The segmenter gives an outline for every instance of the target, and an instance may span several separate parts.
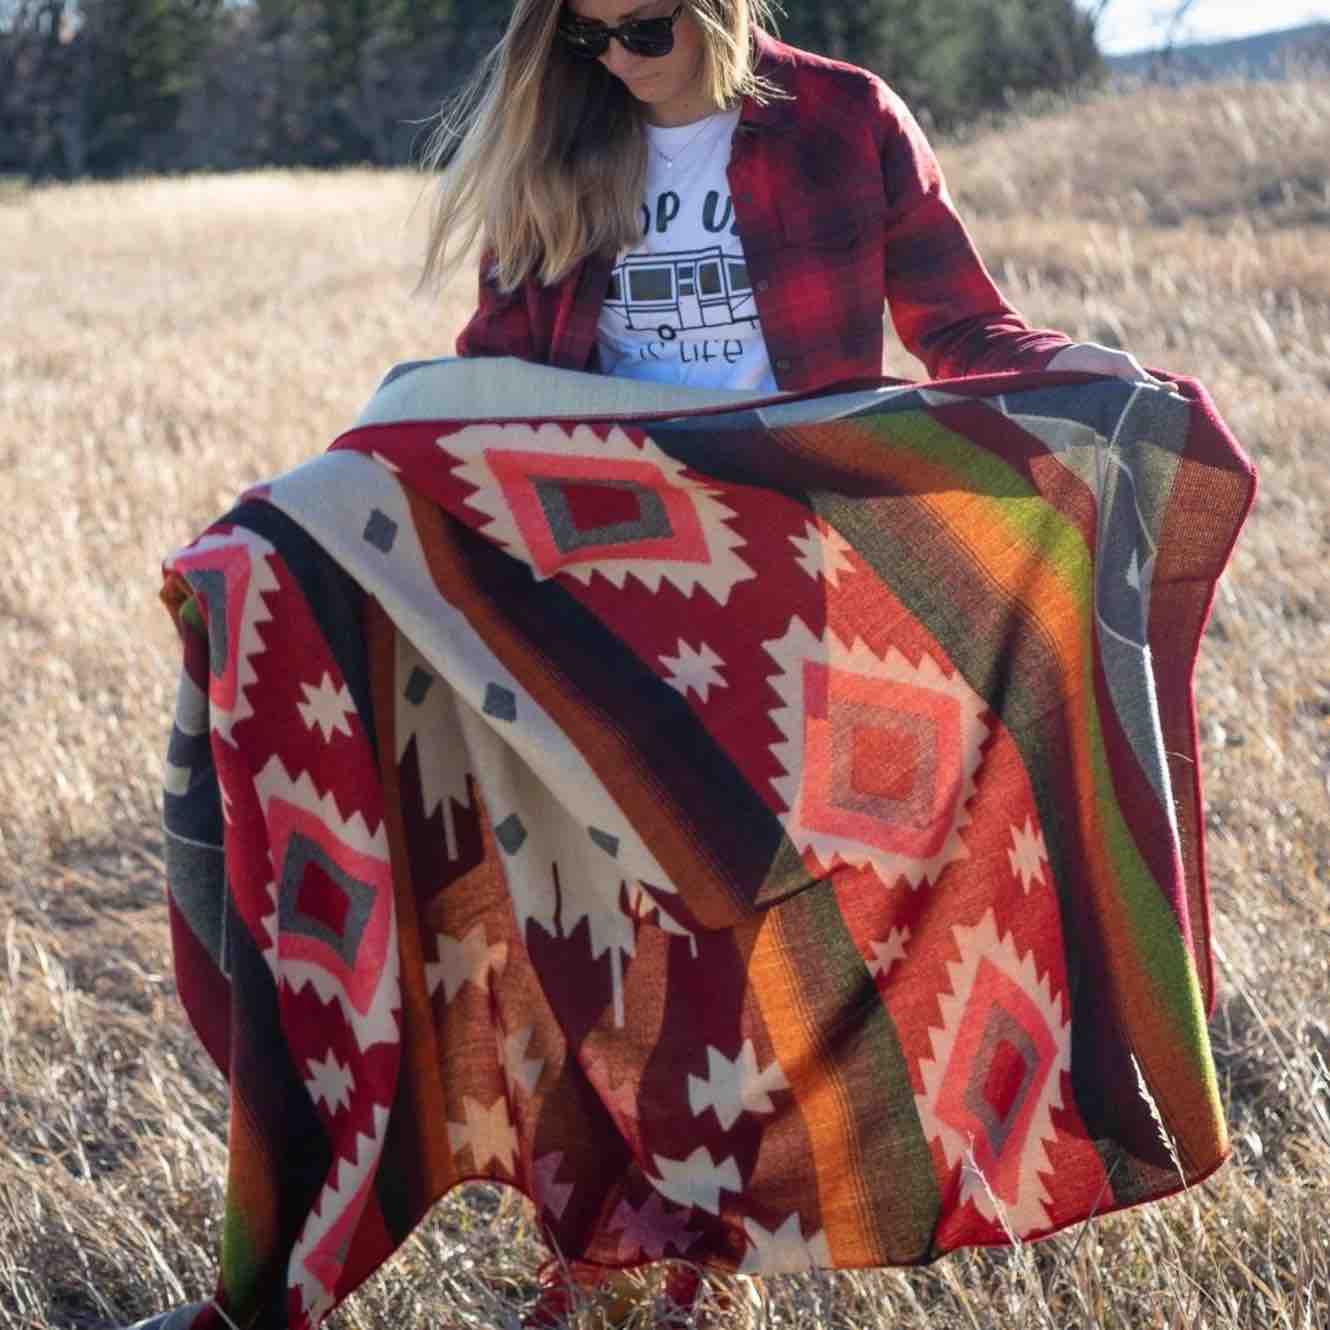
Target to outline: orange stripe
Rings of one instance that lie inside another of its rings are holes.
[[[1112,855],[1114,828],[1107,826],[1098,791],[1112,792],[1107,755],[1097,723],[1097,702],[1093,690],[1090,603],[1074,593],[1055,560],[1030,557],[1032,547],[1003,511],[1004,504],[947,488],[930,488],[918,498],[987,573],[1000,594],[1020,603],[1043,628],[1064,678],[1083,691],[1084,705],[1067,709],[1076,790],[1090,792],[1090,797],[1076,799],[1072,810],[1088,853],[1084,866],[1097,911],[1106,928],[1105,944],[1114,957],[1107,972],[1126,1033],[1146,1071],[1165,1121],[1177,1132],[1196,1119],[1199,1110],[1193,1077],[1177,1079],[1151,1073],[1145,1059],[1162,1062],[1176,1055],[1178,1030],[1161,1030],[1172,1004],[1161,1001],[1159,983],[1142,956],[1130,906],[1117,879],[1119,870],[1143,866],[1119,814],[1116,823],[1130,862]],[[1200,998],[1199,977],[1186,954]],[[1214,1097],[1203,1087],[1200,1098],[1208,1104]],[[1167,923],[1177,925],[1170,911]]]
[[[225,1220],[223,1229],[221,1283],[230,1312],[241,1321],[252,1322],[259,1316],[258,1303],[280,1257],[279,1242],[278,1190],[280,1173],[265,1137],[239,1088],[233,1085],[228,1132],[228,1170]]]
[[[851,1117],[837,1070],[820,1049],[813,1020],[802,998],[800,986],[789,960],[790,951],[781,914],[777,911],[768,913],[755,937],[749,968],[749,982],[777,1058],[792,1091],[809,1140],[818,1193],[820,1215],[835,1268],[880,1265],[884,1259],[863,1187],[863,1170],[859,1165]],[[888,1180],[874,1179],[879,1186]]]

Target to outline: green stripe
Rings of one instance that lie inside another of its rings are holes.
[[[964,546],[913,494],[870,502],[824,493],[812,497],[818,514],[847,540],[936,639],[971,686],[995,708],[1023,754],[1054,863],[1066,860],[1058,807],[1065,793],[1059,781],[1053,789],[1034,778],[1042,765],[1035,721],[1056,700],[1036,682],[1049,677],[1056,665],[1051,655],[1029,643],[1020,644],[1036,659],[1011,662],[1011,642],[1005,631],[994,650],[976,628],[976,614],[958,613],[956,590],[981,588],[990,603],[975,607],[992,613],[997,584],[982,572],[984,551]],[[1132,938],[1128,939],[1142,960],[1143,977],[1158,997],[1181,1048],[1208,1082],[1214,1083],[1198,977],[1169,902],[1142,859],[1114,796],[1101,718],[1093,685],[1093,655],[1087,650],[1083,678],[1064,682],[1079,695],[1078,715],[1089,743],[1094,791],[1104,828],[1103,847]],[[1055,567],[1082,615],[1082,633],[1092,633],[1093,563],[1079,528],[1032,488],[1024,476],[993,454],[921,412],[863,422],[885,445],[947,475],[946,484],[988,506],[985,526],[994,532],[994,544],[1018,539],[1028,555]],[[905,528],[932,532],[911,551],[899,537]],[[1000,619],[1006,621],[1019,603],[1003,592]],[[910,466],[897,473],[909,490]]]
[[[1036,552],[1040,561],[1052,565],[1067,584],[1072,597],[1088,609],[1086,598],[1081,589],[1088,586],[1093,562],[1078,527],[1066,518],[1013,466],[922,412],[903,417],[885,417],[872,422],[892,452],[912,454],[928,470],[944,469],[955,488],[994,505],[991,516],[1003,528],[1022,537],[1022,544]]]
[[[1170,902],[1147,868],[1116,801],[1111,800],[1111,774],[1096,711],[1090,715],[1093,765],[1097,787],[1106,793],[1099,803],[1104,815],[1104,838],[1115,880],[1121,887],[1118,897],[1131,935],[1128,953],[1139,959],[1137,980],[1148,983],[1172,1023],[1174,1035],[1195,1063],[1192,1074],[1201,1074],[1211,1083],[1217,1104],[1218,1089],[1211,1060],[1203,996],[1193,960]],[[1180,1050],[1173,1046],[1166,1053],[1175,1058]],[[1122,952],[1121,946],[1113,946],[1114,953]]]
[[[788,979],[797,990],[809,1024],[808,1035],[814,1040],[825,1063],[835,1069],[857,1154],[844,1162],[859,1174],[859,1192],[874,1231],[877,1249],[894,1265],[927,1260],[940,1207],[930,1148],[919,1120],[907,1062],[897,1030],[847,926],[832,889],[806,891],[780,904],[780,923],[788,944]]]
[[[220,1282],[230,1314],[242,1324],[258,1311],[262,1270],[259,1252],[254,1243],[246,1216],[238,1206],[233,1203],[227,1205],[223,1228]]]

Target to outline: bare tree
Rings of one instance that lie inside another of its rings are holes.
[[[1186,19],[1194,7],[1197,0],[1182,0],[1174,6],[1169,18],[1165,39],[1162,47],[1163,57],[1166,61],[1171,58]]]
[[[6,168],[42,172],[44,163],[57,154],[62,143],[67,157],[72,153],[75,166],[82,167],[82,144],[77,113],[85,80],[80,79],[81,45],[72,5],[65,0],[8,0],[0,6],[0,124],[12,147],[5,155]]]
[[[1157,11],[1158,18],[1167,24],[1164,40],[1159,47],[1162,59],[1166,61],[1170,58],[1187,17],[1195,7],[1197,0],[1176,0],[1171,9]],[[1091,0],[1084,6],[1092,24],[1097,31],[1105,15],[1112,5],[1113,0]]]
[[[1086,11],[1093,27],[1097,30],[1104,14],[1113,0],[1093,0],[1093,2],[1086,5]]]

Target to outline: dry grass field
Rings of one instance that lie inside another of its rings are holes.
[[[420,244],[419,181],[403,175],[354,172],[323,176],[281,173],[0,193],[0,1047],[0,1330],[113,1326],[210,1291],[219,1239],[226,1124],[222,1085],[187,1031],[173,994],[159,855],[157,776],[174,694],[176,646],[156,597],[158,563],[247,486],[312,454],[349,422],[387,365],[449,350],[469,294],[458,288],[439,307],[408,299]],[[1330,1326],[1330,373],[1330,82],[1148,90],[1012,123],[943,150],[953,189],[1004,289],[1032,320],[1133,349],[1148,363],[1202,378],[1262,471],[1263,495],[1223,587],[1199,672],[1221,996],[1213,1035],[1237,1150],[1231,1164],[1196,1192],[1021,1250],[949,1258],[928,1271],[773,1279],[765,1291],[767,1325],[827,1330],[970,1327],[1288,1327]],[[539,1250],[523,1203],[486,1188],[454,1193],[396,1259],[334,1317],[338,1330],[501,1330],[529,1295]]]

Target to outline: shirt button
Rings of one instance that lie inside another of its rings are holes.
[[[792,367],[792,361],[786,358],[777,359],[776,366],[777,370],[784,371],[789,371]]]
[[[760,279],[756,285],[756,290],[759,292],[767,292],[770,288],[770,281],[766,279]]]

